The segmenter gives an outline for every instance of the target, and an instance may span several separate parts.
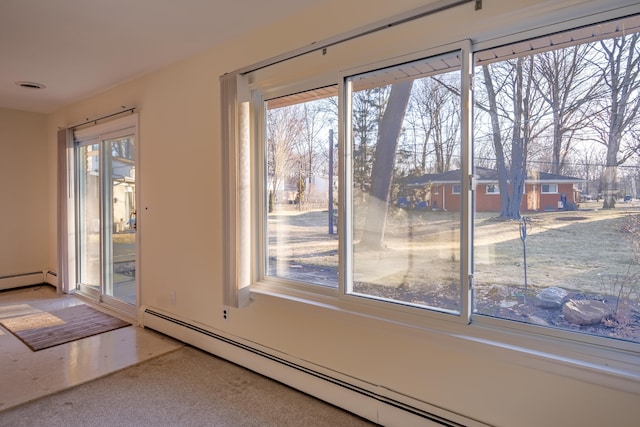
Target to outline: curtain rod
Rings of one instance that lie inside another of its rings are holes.
[[[86,118],[84,122],[79,123],[66,127],[69,129],[74,129],[78,127],[92,123],[96,125],[98,121],[106,119],[117,115],[135,111],[136,107],[135,106],[131,107],[121,106],[121,110],[116,111],[93,119]]]
[[[243,75],[313,52],[322,50],[335,45],[361,37],[395,26],[428,16],[466,3],[475,2],[475,10],[482,10],[482,0],[442,0],[378,22],[377,22],[350,32],[346,33],[318,42],[314,42],[309,45],[252,65],[225,74],[238,74]]]

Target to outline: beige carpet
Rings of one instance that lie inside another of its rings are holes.
[[[130,325],[130,323],[97,310],[85,304],[81,304],[53,311],[34,313],[1,320],[0,324],[13,334],[34,351],[38,351],[47,348],[77,340]]]
[[[65,391],[0,412],[0,425],[13,427],[28,426],[66,427],[85,426],[99,427],[128,426],[142,427],[179,426],[204,426],[229,427],[236,426],[285,427],[289,426],[326,427],[346,426],[355,427],[375,425],[366,420],[241,367],[194,348],[188,346]]]

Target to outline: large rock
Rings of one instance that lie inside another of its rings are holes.
[[[568,294],[568,292],[562,288],[558,287],[549,287],[542,290],[536,294],[535,300],[535,304],[540,307],[545,308],[560,308]]]
[[[563,314],[566,320],[572,323],[580,326],[597,324],[601,322],[612,315],[610,308],[604,303],[600,301],[586,300],[570,300],[563,305]]]

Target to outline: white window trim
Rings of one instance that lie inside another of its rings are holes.
[[[223,210],[223,218],[225,226],[224,252],[226,256],[223,266],[223,275],[226,285],[223,290],[223,301],[225,306],[239,308],[249,304],[252,265],[251,260],[251,188],[252,178],[251,173],[241,173],[241,171],[251,171],[250,162],[250,121],[249,108],[250,96],[247,78],[237,74],[228,74],[220,77],[221,86],[222,140],[227,142],[223,147],[223,196],[227,208]]]
[[[540,185],[541,190],[541,194],[558,194],[559,186],[557,183],[550,183],[546,184],[544,183]],[[544,191],[544,186],[555,186],[555,191]]]

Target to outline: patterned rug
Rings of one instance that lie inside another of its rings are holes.
[[[92,308],[84,303],[62,309],[46,312],[39,312],[0,320],[0,324],[34,351],[37,351],[84,338],[131,325],[130,323]]]

